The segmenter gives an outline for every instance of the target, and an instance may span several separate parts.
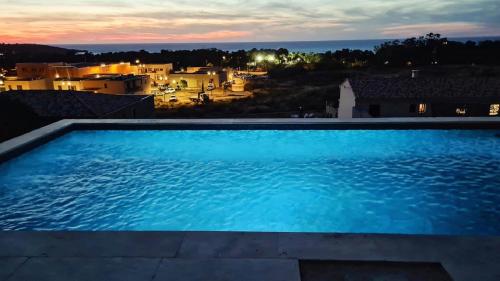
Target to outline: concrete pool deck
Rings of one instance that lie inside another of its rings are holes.
[[[262,280],[271,281],[300,280],[299,261],[304,260],[422,262],[440,263],[455,281],[500,281],[500,236],[445,236],[421,235],[352,234],[216,232],[119,232],[0,231],[0,281],[37,280],[241,280]],[[469,118],[389,118],[344,120],[330,119],[209,119],[85,120],[63,120],[0,144],[0,163],[72,130],[87,129],[319,129],[486,129],[500,129],[500,117]]]
[[[300,280],[299,260],[376,261],[411,262],[439,262],[455,281],[500,281],[500,237],[481,237],[405,235],[331,234],[216,232],[0,232],[0,281],[35,280],[218,280],[279,281]]]

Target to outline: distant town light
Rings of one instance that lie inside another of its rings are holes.
[[[99,66],[104,67],[107,65],[103,63]]]
[[[0,85],[3,85],[4,84],[3,80],[0,80]]]
[[[136,64],[140,64],[140,60],[138,59],[136,59],[135,62]]]
[[[57,79],[61,77],[60,76],[57,72],[55,75],[56,80]]]
[[[100,78],[100,75],[98,74],[97,73],[96,78]]]
[[[256,57],[256,61],[258,62],[262,62],[264,59],[265,58],[261,55],[257,55]]]
[[[121,60],[120,65],[126,64],[122,61]]]

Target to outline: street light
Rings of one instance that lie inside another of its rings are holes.
[[[140,64],[140,60],[138,59],[136,59],[135,62],[136,64]]]
[[[256,57],[256,61],[260,63],[261,62],[265,59],[264,58],[262,55],[257,55]]]

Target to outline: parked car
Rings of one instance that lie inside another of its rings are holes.
[[[169,99],[169,102],[177,102],[178,100],[176,96],[177,95],[171,95]]]
[[[174,88],[168,87],[165,89],[165,93],[170,94],[172,94],[176,92],[176,90]]]

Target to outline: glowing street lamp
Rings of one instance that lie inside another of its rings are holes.
[[[256,61],[260,63],[261,62],[265,59],[264,58],[262,55],[257,55],[256,57]]]
[[[107,65],[103,63],[99,66],[104,67]]]
[[[140,64],[140,60],[138,59],[136,59],[135,62],[136,64]]]
[[[55,75],[56,80],[57,79],[61,77],[60,76],[57,72]]]

